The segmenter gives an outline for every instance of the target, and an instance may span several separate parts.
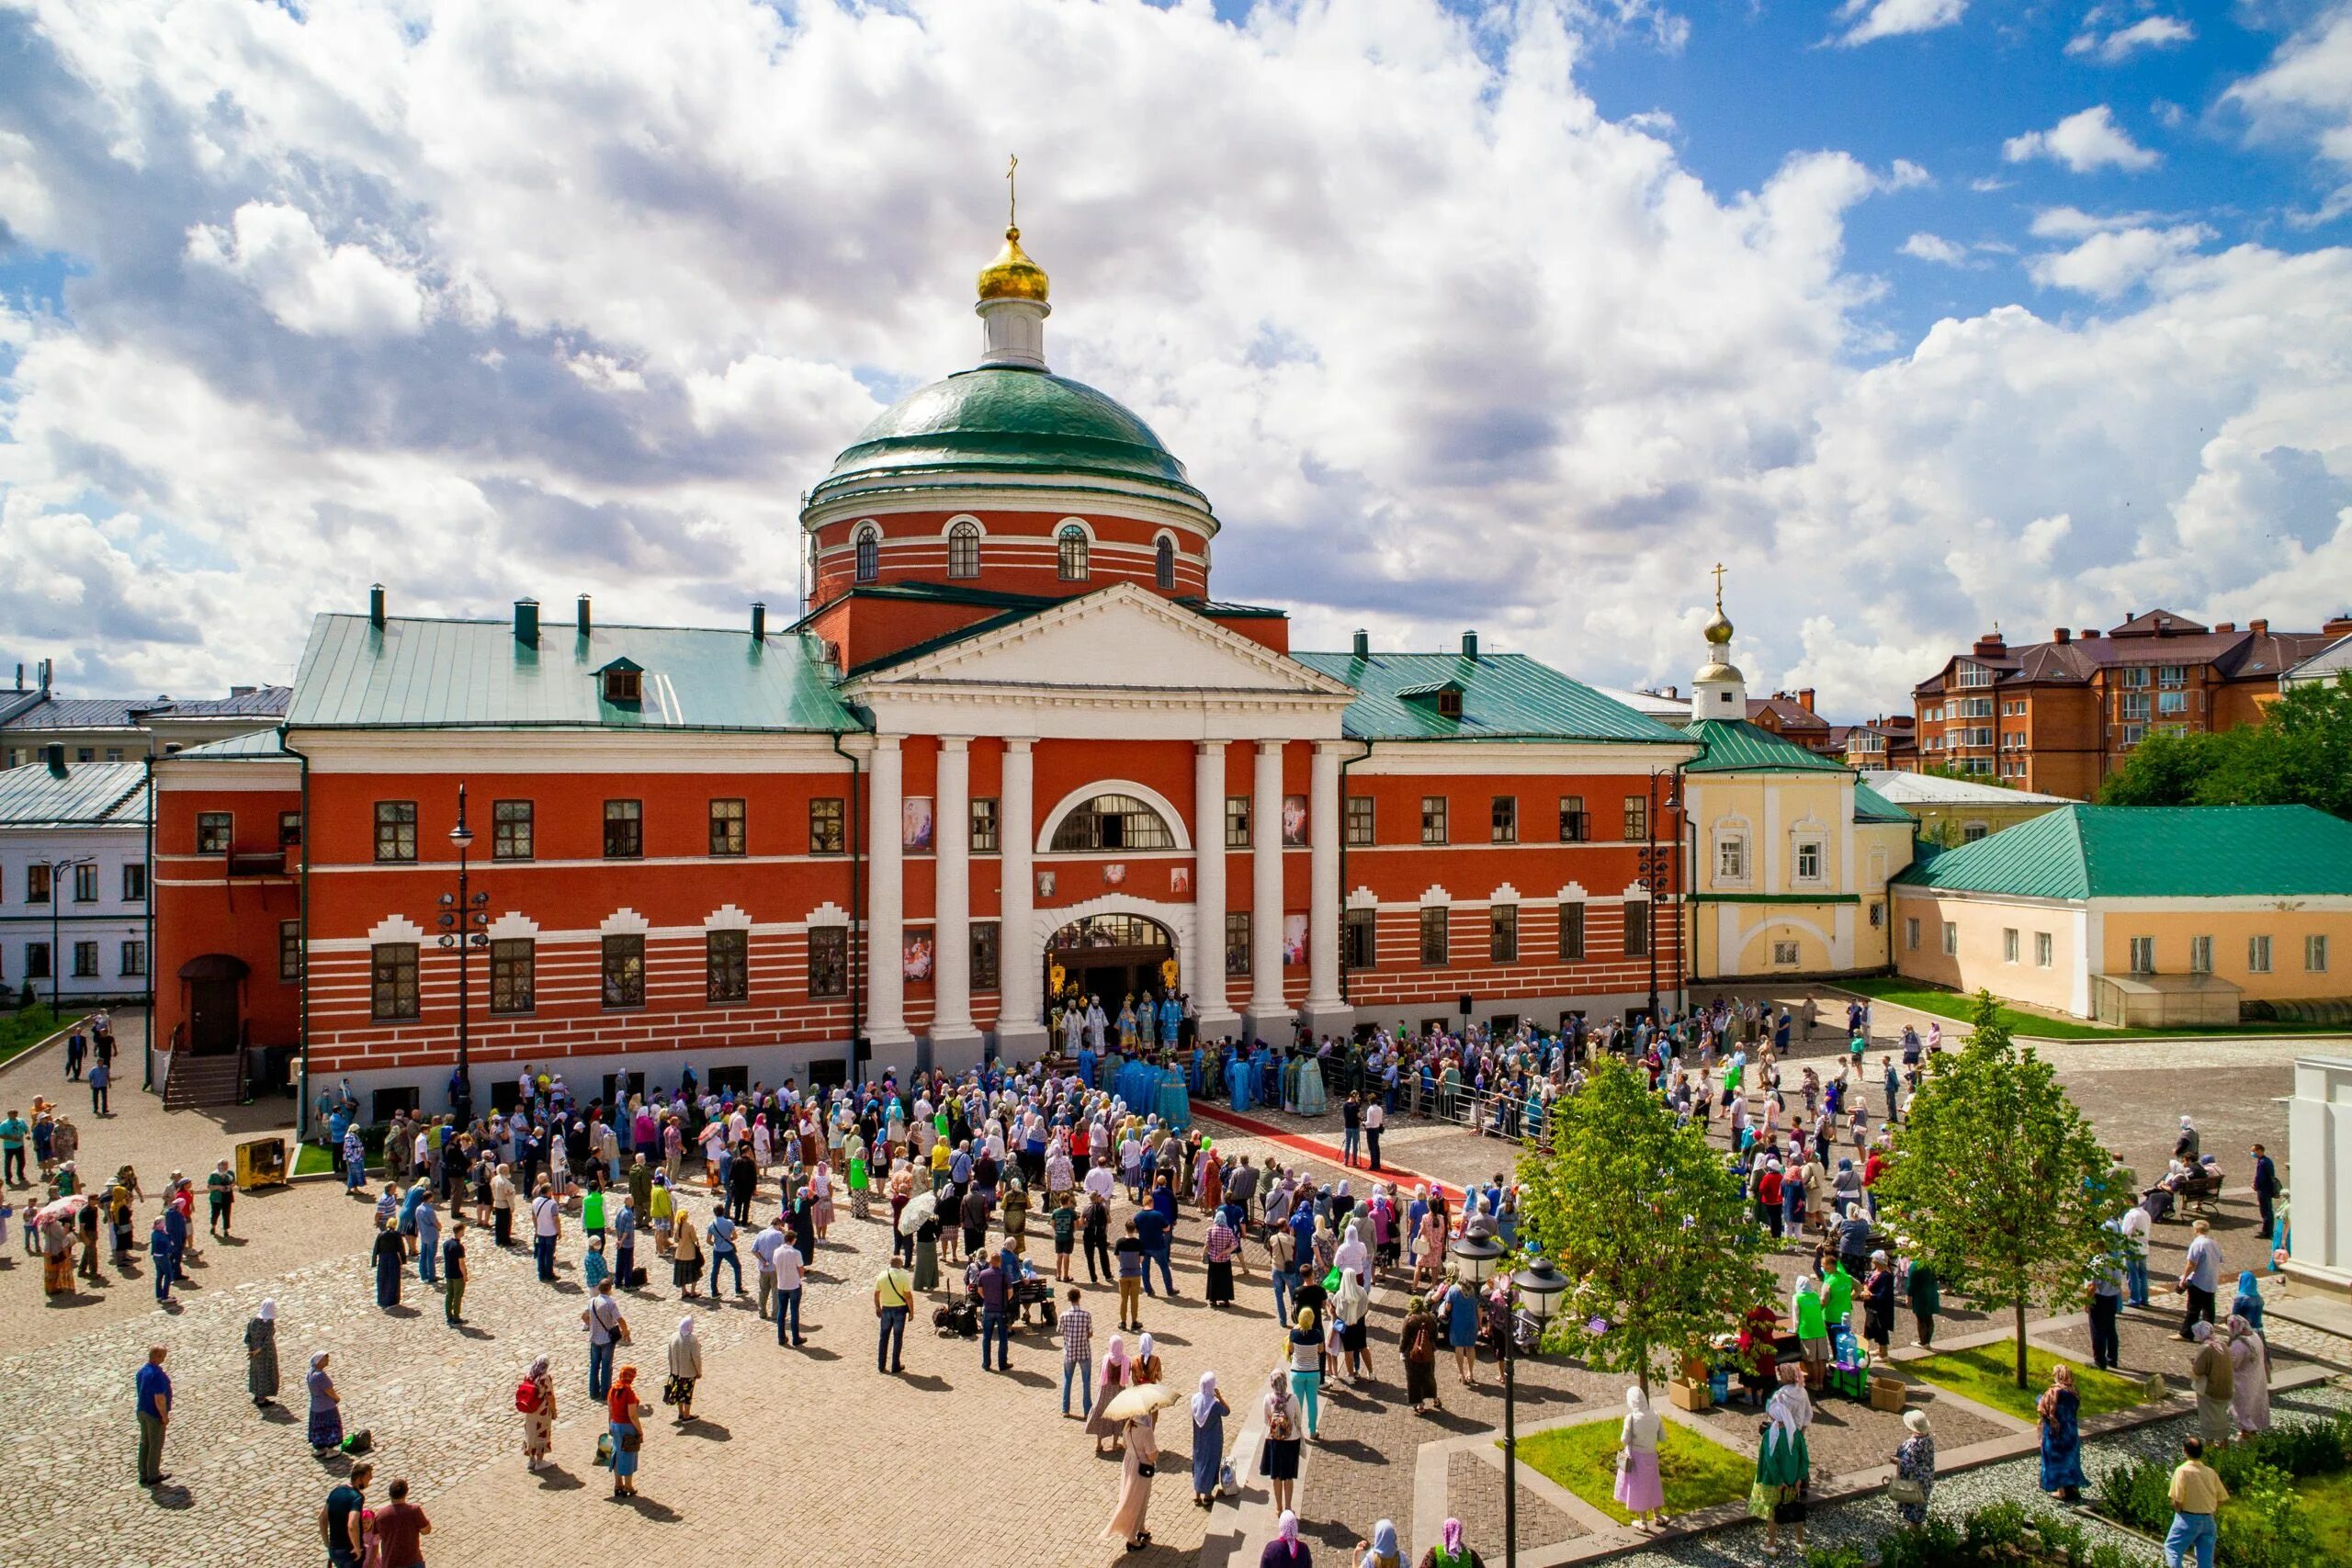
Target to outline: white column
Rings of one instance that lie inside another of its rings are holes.
[[[1227,899],[1227,852],[1225,841],[1226,742],[1218,739],[1196,742],[1193,830],[1195,839],[1193,951],[1186,959],[1184,985],[1198,1010],[1200,1034],[1213,1041],[1238,1032],[1240,1021],[1227,1002],[1225,961]]]
[[[1340,996],[1340,934],[1342,903],[1340,873],[1341,742],[1317,742],[1311,763],[1309,828],[1310,852],[1309,987],[1305,1004],[1311,1026],[1320,1032],[1343,1029],[1347,1010]]]
[[[1013,736],[1004,740],[999,814],[1000,874],[1000,1016],[997,1026],[998,1054],[1008,1060],[1035,1059],[1046,1046],[1046,1032],[1041,1021],[1041,947],[1034,934],[1034,864],[1033,740]]]
[[[903,951],[904,903],[901,809],[902,789],[902,756],[899,738],[876,736],[869,769],[868,810],[868,885],[866,919],[867,1004],[866,1032],[876,1049],[877,1068],[895,1065],[881,1055],[884,1049],[911,1043],[912,1037],[903,1022]]]
[[[969,868],[969,737],[941,737],[934,805],[934,898],[935,908],[934,1011],[931,1030],[933,1065],[954,1072],[979,1063],[980,1041],[970,1016]]]
[[[1251,820],[1252,857],[1252,942],[1250,1028],[1254,1034],[1275,1041],[1283,1037],[1291,1015],[1283,992],[1282,927],[1283,909],[1282,825],[1283,789],[1283,741],[1262,739],[1257,743]]]

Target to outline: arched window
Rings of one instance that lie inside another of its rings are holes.
[[[1050,848],[1057,852],[1167,849],[1176,845],[1169,826],[1149,805],[1130,795],[1108,794],[1092,797],[1069,814],[1057,828]]]
[[[1075,523],[1063,527],[1058,534],[1058,576],[1063,581],[1081,581],[1089,579],[1089,542],[1084,529]]]
[[[878,555],[880,536],[878,529],[869,525],[859,529],[855,536],[855,553],[854,574],[857,583],[870,583],[878,580]]]
[[[967,521],[956,524],[950,531],[948,544],[948,576],[952,579],[971,579],[979,576],[978,558],[981,531],[977,524]]]
[[[1156,584],[1160,590],[1171,590],[1176,586],[1174,542],[1170,536],[1162,534],[1157,540],[1155,560]]]

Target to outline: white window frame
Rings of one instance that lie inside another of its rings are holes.
[[[2003,931],[2003,960],[2005,964],[2015,964],[2020,961],[2021,933],[2018,928],[2005,928]]]
[[[2308,933],[2305,940],[2305,971],[2311,973],[2325,973],[2328,967],[2327,935],[2321,933]]]
[[[1948,956],[1956,956],[1958,941],[1958,926],[1956,921],[1945,919],[1942,923],[1942,946],[1944,954]]]
[[[2267,974],[2272,972],[2272,939],[2267,934],[2248,937],[2248,972],[2255,974]]]
[[[2036,966],[2044,969],[2052,968],[2054,959],[2054,941],[2052,933],[2038,931],[2035,934],[2034,946]]]
[[[2212,974],[2212,938],[2208,934],[2189,938],[2189,974]]]
[[[2155,973],[2155,938],[2151,935],[2137,935],[2128,938],[2128,958],[2129,973],[2135,975],[2152,975]]]

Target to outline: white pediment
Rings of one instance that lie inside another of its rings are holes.
[[[976,685],[1131,693],[1243,692],[1296,699],[1350,699],[1353,694],[1348,686],[1134,584],[1123,583],[1066,602],[997,630],[973,637],[905,662],[862,675],[844,690],[853,698],[912,686]]]

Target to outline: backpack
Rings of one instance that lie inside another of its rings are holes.
[[[516,1411],[526,1415],[535,1413],[540,1408],[540,1394],[536,1383],[528,1378],[518,1382],[514,1393],[514,1407]]]

